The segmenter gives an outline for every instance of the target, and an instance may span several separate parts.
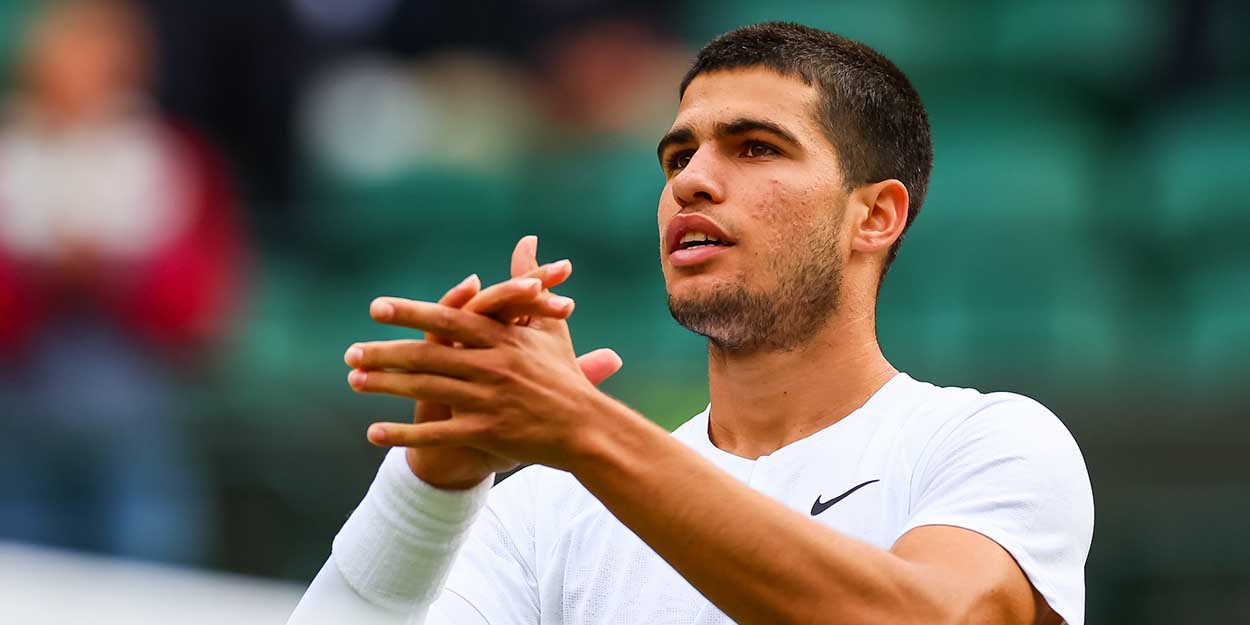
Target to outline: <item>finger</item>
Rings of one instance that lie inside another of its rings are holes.
[[[454,308],[461,308],[473,298],[481,289],[480,278],[475,274],[471,274],[460,283],[445,293],[438,303],[442,305]],[[428,332],[425,340],[441,344],[449,345],[452,343]]]
[[[454,287],[444,294],[438,302],[438,304],[454,308],[461,308],[481,291],[481,285],[480,278],[475,274],[471,274]]]
[[[378,322],[420,330],[434,334],[441,338],[461,343],[470,347],[487,347],[503,339],[505,326],[485,316],[433,303],[390,297],[382,297],[374,300],[370,309],[371,316]],[[536,294],[540,287],[539,281],[532,280],[524,286]]]
[[[601,348],[578,357],[577,363],[586,378],[594,385],[598,385],[619,371],[623,365],[623,361],[615,351],[609,348]]]
[[[510,280],[491,286],[479,293],[462,308],[466,311],[491,316],[508,322],[520,314],[510,317],[498,314],[506,308],[526,308],[535,310],[538,315],[565,318],[572,312],[573,300],[533,288],[533,278],[523,278],[516,280]]]
[[[537,255],[538,237],[535,235],[528,235],[521,238],[514,249],[511,260],[511,274],[514,278],[522,276],[534,269],[538,268]]]
[[[472,446],[473,442],[480,440],[482,428],[476,421],[463,418],[414,424],[392,423],[375,423],[369,427],[367,435],[370,442],[380,446],[431,447]]]
[[[567,258],[556,262],[543,265],[526,273],[523,277],[535,277],[543,280],[543,289],[549,289],[564,283],[572,273],[572,264]],[[510,314],[497,313],[490,316],[507,323],[514,323],[520,325],[529,325],[531,320],[529,315],[520,313]],[[551,315],[559,319],[566,319],[572,312],[572,307],[564,308],[567,304],[561,300],[558,306],[549,312],[540,312],[533,316],[543,317]]]
[[[564,320],[571,316],[575,307],[575,301],[569,298],[548,292],[544,292],[534,299],[529,301],[506,303],[490,313],[491,317],[502,322],[511,323],[527,319],[551,319]],[[529,325],[528,321],[520,325]]]
[[[344,356],[345,363],[352,368],[367,371],[398,370],[408,373],[429,373],[465,379],[476,379],[482,370],[473,352],[457,349],[441,344],[427,341],[406,339],[398,340],[357,343],[348,348]]]
[[[468,382],[454,378],[431,374],[378,371],[363,371],[357,369],[348,374],[348,382],[352,389],[360,393],[381,394],[425,400],[456,406],[477,407],[482,404],[483,394],[478,386]]]
[[[522,277],[532,277],[542,279],[542,285],[544,289],[549,289],[559,285],[566,281],[570,276],[572,272],[572,262],[568,259],[563,259],[555,262],[545,264],[524,274]]]

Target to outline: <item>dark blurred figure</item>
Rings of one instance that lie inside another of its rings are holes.
[[[134,5],[118,0],[70,0],[51,4],[33,23],[19,63],[19,87],[10,99],[0,136],[0,536],[150,559],[193,562],[202,559],[213,523],[207,485],[197,471],[179,382],[225,325],[239,278],[242,244],[225,175],[203,144],[162,118],[146,98],[151,52],[147,19]]]

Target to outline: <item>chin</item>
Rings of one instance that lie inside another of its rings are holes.
[[[688,275],[678,274],[674,276],[666,276],[666,288],[670,298],[675,298],[680,300],[701,299],[708,297],[719,289],[723,289],[728,284],[734,282],[727,277],[711,275],[702,272]]]
[[[733,293],[742,291],[746,285],[744,276],[738,275],[719,275],[700,273],[692,275],[680,275],[667,281],[666,288],[669,299],[673,301],[687,303],[710,302],[722,299]]]

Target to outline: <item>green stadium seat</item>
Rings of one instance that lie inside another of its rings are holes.
[[[982,89],[973,100],[950,103],[938,98],[930,106],[935,132],[935,171],[924,205],[883,288],[879,320],[882,344],[915,368],[972,374],[1016,370],[1080,380],[1083,376],[1111,368],[1120,349],[1116,323],[1119,287],[1126,281],[1112,259],[1102,256],[1089,219],[1098,208],[1095,195],[1101,144],[1097,122],[1069,103],[991,94]]]
[[[697,25],[698,30],[687,34],[692,43],[698,46],[717,35],[743,25],[773,20],[792,21],[827,30],[862,42],[883,53],[908,73],[952,66],[966,67],[981,64],[984,55],[983,36],[992,14],[985,9],[988,2],[919,2],[912,0],[885,0],[871,3],[855,2],[848,0],[820,2],[785,0],[763,3],[746,0],[701,0],[688,7],[690,18],[685,22]]]
[[[250,285],[237,332],[221,354],[218,385],[236,413],[298,419],[299,414],[291,414],[293,406],[316,406],[321,399],[349,401],[352,397],[346,385],[346,367],[341,358],[351,342],[420,337],[417,331],[376,323],[367,314],[372,297],[388,294],[429,299],[438,297],[450,284],[414,283],[410,269],[401,266],[388,273],[377,266],[353,279],[320,273],[314,263],[298,258],[265,257]]]
[[[317,388],[310,373],[319,370],[321,363],[312,354],[303,326],[316,285],[315,275],[308,264],[296,258],[267,255],[257,260],[248,283],[233,335],[222,348],[218,358],[220,399],[224,404],[234,404],[235,412],[278,415],[289,398]],[[239,406],[261,408],[257,410],[238,411]]]
[[[1210,4],[1207,16],[1211,58],[1219,69],[1230,75],[1240,75],[1244,77],[1246,71],[1250,69],[1250,37],[1246,37],[1247,27],[1250,22],[1250,5],[1243,0],[1216,0]]]
[[[554,258],[571,257],[577,267],[599,262],[594,268],[600,274],[652,270],[658,261],[657,204],[664,181],[654,153],[659,135],[645,139],[602,137],[541,154],[528,164],[520,203],[521,219],[527,228],[540,235],[540,250]]]
[[[1243,89],[1225,89],[1196,94],[1176,103],[1151,118],[1141,146],[1138,175],[1144,196],[1152,198],[1159,208],[1156,226],[1161,236],[1173,243],[1177,257],[1188,255],[1193,246],[1201,246],[1207,254],[1222,250],[1244,250],[1246,236],[1250,234],[1250,137],[1250,117],[1247,113],[1250,91]]]
[[[6,0],[0,3],[0,65],[6,76],[11,76],[14,68],[12,66],[16,59],[15,57],[26,38],[25,34],[30,24],[30,20],[39,6],[44,3],[39,0]]]
[[[1170,19],[1174,6],[1161,0],[1062,0],[1047,2],[1028,0],[1010,0],[993,4],[993,18],[982,39],[986,56],[1005,69],[1034,78],[1041,76],[1075,80],[1097,90],[1111,92],[1131,87],[1155,76],[1164,59],[1175,20]]]
[[[506,258],[522,232],[517,221],[518,211],[515,181],[505,177],[446,167],[427,167],[375,182],[367,182],[327,178],[316,188],[310,217],[312,241],[318,255],[334,261],[333,269],[355,276],[372,272],[378,267],[410,266],[412,275],[433,275],[443,281],[458,279],[473,271],[482,271],[485,259]]]
[[[1175,379],[1184,380],[1189,388],[1203,391],[1222,390],[1244,393],[1245,372],[1250,366],[1250,253],[1243,252],[1240,258],[1218,264],[1196,266],[1188,278],[1184,294],[1186,324],[1183,333],[1184,341],[1174,367]]]

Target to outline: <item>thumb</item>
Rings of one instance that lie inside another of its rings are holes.
[[[594,385],[598,385],[619,371],[623,365],[621,357],[613,350],[609,348],[601,348],[582,355],[577,360],[578,365],[587,379]]]

